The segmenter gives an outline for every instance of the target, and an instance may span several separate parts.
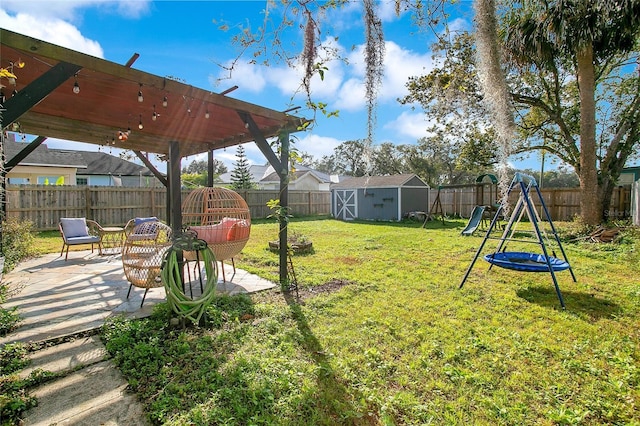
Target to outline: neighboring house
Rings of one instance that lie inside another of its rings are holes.
[[[636,181],[640,180],[640,165],[635,167],[627,167],[622,170],[619,178],[616,185],[631,185]]]
[[[41,144],[7,174],[7,184],[58,185],[124,186],[131,187],[139,187],[158,186],[159,182],[147,168],[103,152],[77,151],[58,149],[50,149],[45,144]],[[26,143],[16,142],[7,138],[4,145],[5,159],[11,159],[25,147]]]
[[[363,219],[367,220],[400,221],[407,213],[416,211],[425,212],[429,209],[429,186],[415,174],[399,174],[388,176],[369,176],[348,178],[341,182],[331,185],[331,212],[334,218],[345,220]]]
[[[122,159],[103,152],[81,151],[77,151],[82,157],[86,164],[86,169],[78,170],[76,178],[77,185],[102,186],[145,187],[161,186],[160,182],[156,179],[152,172],[145,167]]]
[[[291,174],[289,182],[289,190],[320,191],[329,191],[332,181],[337,182],[336,177],[312,169],[306,166],[297,165],[294,172]],[[250,165],[250,172],[252,176],[252,180],[256,185],[256,189],[275,190],[279,190],[280,178],[271,165]],[[231,172],[220,175],[222,184],[231,184]]]

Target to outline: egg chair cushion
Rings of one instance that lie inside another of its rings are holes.
[[[239,220],[231,226],[227,235],[227,241],[232,241],[249,238],[250,228],[246,221],[242,220]]]

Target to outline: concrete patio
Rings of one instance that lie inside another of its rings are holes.
[[[3,304],[4,308],[17,307],[22,320],[18,328],[0,340],[0,345],[16,342],[34,343],[51,341],[40,349],[29,353],[31,364],[19,373],[22,378],[39,369],[59,374],[58,378],[37,387],[30,392],[38,401],[38,405],[25,412],[20,424],[27,426],[70,425],[82,426],[107,425],[147,426],[149,422],[141,404],[133,393],[129,392],[127,382],[111,361],[103,344],[97,336],[77,334],[100,327],[109,316],[124,315],[129,318],[140,318],[150,315],[155,305],[165,300],[164,287],[150,289],[141,308],[143,289],[133,287],[130,299],[126,298],[129,287],[119,254],[101,256],[90,251],[75,251],[70,253],[68,261],[56,254],[50,254],[24,262],[2,279],[12,291],[9,300]],[[227,282],[219,280],[217,290],[228,294],[251,293],[275,287],[273,283],[239,269],[234,274],[230,265],[225,267]],[[196,283],[192,287],[196,298],[201,290]]]
[[[144,289],[133,287],[129,299],[125,298],[130,287],[123,270],[120,254],[101,256],[88,250],[71,252],[67,261],[57,253],[50,254],[23,262],[3,278],[3,282],[16,291],[2,307],[7,308],[17,307],[22,320],[19,327],[12,333],[0,339],[0,345],[15,342],[39,342],[71,335],[100,327],[109,316],[124,315],[129,318],[139,318],[151,315],[154,305],[165,300],[165,291],[163,287],[150,289],[141,309],[141,303]],[[230,265],[224,265],[228,282],[222,282],[222,274],[219,274],[218,291],[230,294],[250,293],[273,288],[276,284],[239,269],[234,274]],[[200,292],[196,284],[193,293]]]

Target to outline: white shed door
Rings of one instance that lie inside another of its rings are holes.
[[[354,220],[357,216],[357,209],[356,190],[335,190],[335,200],[336,212],[335,217],[342,220]]]

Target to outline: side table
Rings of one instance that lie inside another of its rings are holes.
[[[102,240],[103,254],[110,254],[121,253],[122,249],[125,239],[125,229],[122,227],[105,227],[101,229],[100,233]]]

